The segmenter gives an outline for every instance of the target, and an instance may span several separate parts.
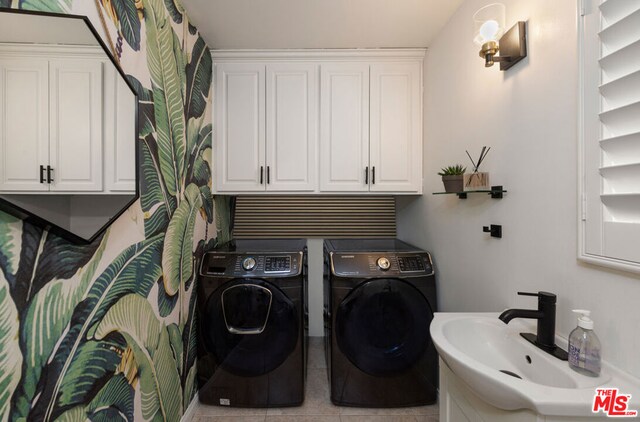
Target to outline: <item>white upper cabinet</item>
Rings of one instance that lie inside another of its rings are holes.
[[[317,112],[318,103],[317,92],[317,65],[304,63],[274,63],[266,66],[266,143],[267,191],[314,191],[316,186]]]
[[[46,166],[49,160],[49,123],[48,100],[49,96],[48,61],[39,59],[14,59],[0,58],[0,191],[48,191],[49,187],[41,179],[46,172]]]
[[[214,192],[233,193],[253,192],[322,193],[364,193],[371,192],[407,194],[422,194],[422,63],[425,50],[373,50],[229,51],[212,51],[215,66],[214,119]]]
[[[72,194],[131,194],[136,192],[136,106],[135,95],[101,50],[93,47],[73,47],[14,46],[0,45],[0,193],[30,194],[43,193],[59,195]]]
[[[420,63],[382,63],[371,65],[370,114],[370,141],[371,191],[386,192],[420,192],[422,183],[422,117],[421,104],[422,92]]]
[[[265,153],[265,65],[257,63],[226,63],[215,65],[215,111],[214,115],[215,129],[215,170],[214,183],[217,191],[253,191],[264,190],[266,174]]]
[[[102,92],[103,86],[102,63],[98,61],[76,60],[50,60],[50,166],[53,170],[49,187],[53,191],[102,191]]]
[[[214,183],[217,191],[224,192],[287,191],[314,191],[316,184],[317,113],[317,65],[301,63],[222,63],[216,65],[215,78],[215,123],[216,169]]]
[[[320,191],[345,191],[368,191],[369,142],[369,63],[333,63],[321,65],[321,130],[320,153],[321,176]]]
[[[105,158],[104,162],[105,188],[111,192],[136,192],[136,159],[135,152],[137,147],[136,118],[136,109],[135,102],[131,101],[131,90],[113,67],[107,66],[105,70],[105,123],[104,127],[105,141]]]

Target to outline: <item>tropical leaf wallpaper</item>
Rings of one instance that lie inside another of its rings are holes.
[[[195,283],[198,261],[206,247],[229,239],[229,204],[225,198],[211,199],[211,133],[210,102],[212,62],[206,44],[189,21],[179,0],[99,0],[101,11],[89,0],[0,0],[0,6],[50,12],[87,14],[100,33],[104,35],[99,12],[105,17],[107,33],[114,39],[120,64],[138,93],[141,155],[140,183],[141,197],[95,244],[79,246],[0,212],[0,421],[95,421],[180,420],[195,393],[196,328]]]

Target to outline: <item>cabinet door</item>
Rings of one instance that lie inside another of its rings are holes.
[[[321,66],[321,122],[320,131],[321,191],[368,191],[366,171],[369,165],[369,65],[365,63],[336,63]]]
[[[265,65],[249,63],[222,63],[215,66],[215,139],[214,151],[215,169],[214,188],[218,191],[265,191],[265,181],[264,172],[266,172],[265,157]]]
[[[102,62],[95,60],[77,60],[66,59],[50,61],[50,164],[53,169],[51,191],[82,192],[103,190],[102,171],[103,148],[102,117],[102,93],[103,89]]]
[[[48,60],[32,59],[8,59],[0,57],[0,191],[49,191],[49,185],[41,182],[40,166],[46,167],[49,161],[48,102]]]
[[[138,136],[135,125],[136,111],[135,97],[125,82],[111,65],[105,68],[105,88],[104,109],[105,123],[104,131],[105,137],[104,165],[105,175],[105,190],[111,192],[134,193],[136,188],[136,169],[135,154]]]
[[[422,100],[421,63],[380,63],[371,65],[371,128],[370,149],[371,181],[370,190],[384,192],[413,192],[420,193],[422,189],[422,115],[421,108]]]
[[[266,139],[267,191],[313,191],[316,187],[317,110],[317,65],[304,63],[282,63],[280,64],[268,64],[266,71],[266,126],[267,132]]]

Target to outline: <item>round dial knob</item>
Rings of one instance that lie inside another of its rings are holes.
[[[248,257],[244,259],[242,263],[242,268],[246,271],[252,271],[256,266],[256,260],[252,257]]]
[[[388,258],[384,257],[380,257],[377,261],[377,265],[380,269],[385,271],[389,269],[391,264]]]

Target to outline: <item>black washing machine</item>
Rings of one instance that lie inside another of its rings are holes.
[[[306,240],[237,240],[206,253],[201,266],[198,293],[199,324],[198,367],[199,400],[205,404],[239,407],[279,407],[300,405],[304,400],[306,372],[308,324],[307,301],[307,265]]]
[[[429,253],[395,239],[340,239],[324,241],[324,292],[325,348],[332,402],[337,405],[363,407],[399,407],[431,404],[437,401],[438,371],[438,356],[429,333],[430,323],[437,308],[434,271]]]

